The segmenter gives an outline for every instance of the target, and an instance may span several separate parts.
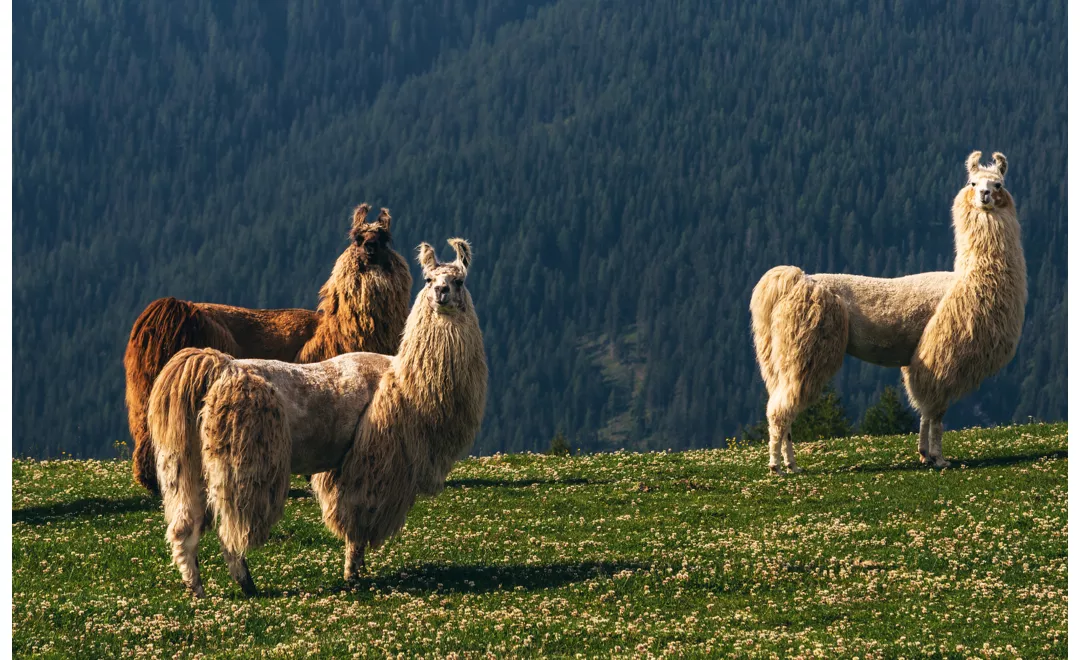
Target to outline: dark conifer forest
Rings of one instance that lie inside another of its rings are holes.
[[[147,303],[161,295],[255,307],[315,307],[317,291],[346,242],[350,209],[363,200],[392,209],[396,247],[411,258],[418,242],[466,236],[475,248],[469,284],[483,328],[490,370],[489,399],[476,452],[546,450],[556,434],[583,451],[721,446],[763,416],[764,388],[754,363],[748,308],[751,289],[764,270],[783,262],[814,270],[892,276],[952,268],[951,199],[965,182],[964,159],[972,150],[1003,151],[1009,158],[1008,186],[1017,202],[1028,266],[1029,294],[1023,338],[1013,362],[950,411],[945,424],[951,428],[1066,416],[1066,5],[1064,1],[718,2],[703,0],[378,0],[366,2],[159,0],[15,1],[13,8],[13,222],[14,454],[112,456],[127,435],[122,357],[132,322]],[[854,421],[900,374],[849,359],[833,386]]]

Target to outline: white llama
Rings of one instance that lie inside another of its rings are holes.
[[[752,330],[759,366],[769,394],[768,408],[770,469],[781,474],[781,457],[788,470],[798,471],[790,431],[795,417],[815,400],[840,366],[845,352],[870,363],[901,368],[910,400],[921,414],[919,454],[923,462],[946,468],[941,445],[942,419],[948,407],[1012,359],[1021,334],[1026,300],[1026,270],[1015,206],[1003,183],[1008,163],[1001,153],[993,154],[994,165],[980,166],[981,152],[975,151],[966,159],[968,182],[955,197],[952,210],[956,247],[955,270],[888,279],[841,274],[807,274],[792,265],[770,269],[757,284],[751,298]]]

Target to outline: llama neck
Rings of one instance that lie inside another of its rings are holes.
[[[404,394],[415,401],[418,410],[432,412],[438,417],[454,413],[455,396],[471,386],[477,364],[484,364],[482,340],[477,319],[469,304],[469,310],[453,314],[436,313],[424,300],[418,300],[409,317],[395,362],[395,368]]]
[[[403,328],[411,285],[411,278],[406,261],[395,252],[391,254],[389,271],[379,267],[366,268],[360,265],[348,249],[338,260],[330,277],[320,290],[319,323],[313,337],[300,353],[299,362],[321,361],[347,352],[372,352],[391,355],[396,352]]]
[[[961,279],[973,285],[985,285],[996,289],[1009,288],[1026,289],[1026,266],[1020,238],[1020,228],[1016,218],[1015,208],[1010,197],[1005,197],[1005,205],[986,211],[973,206],[968,201],[971,194],[967,191],[961,191],[954,204],[953,212],[956,253],[954,269]]]
[[[409,410],[409,424],[412,431],[405,440],[419,491],[437,493],[454,463],[471,445],[479,428],[486,397],[487,369],[480,328],[470,300],[465,311],[454,314],[441,314],[433,310],[421,297],[415,304],[408,320],[399,351],[393,362],[393,389],[380,386],[380,390],[392,389],[400,410]]]

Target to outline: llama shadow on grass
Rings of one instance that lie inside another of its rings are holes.
[[[146,495],[120,499],[115,499],[96,497],[79,499],[73,501],[13,510],[12,515],[13,522],[21,522],[33,525],[42,524],[49,521],[73,518],[110,515],[141,511],[153,511],[161,508],[161,498]],[[309,490],[298,488],[290,488],[288,495],[289,499],[303,499],[314,497]]]
[[[1001,467],[1034,462],[1045,459],[1050,460],[1068,459],[1068,450],[1058,450],[1014,455],[964,459],[958,458],[949,458],[951,465],[950,470]],[[839,474],[849,472],[877,472],[935,470],[915,459],[909,462],[879,465],[859,465],[848,468],[843,468],[821,471],[827,474]]]
[[[958,459],[953,461],[954,467],[979,468],[1008,466],[1018,464],[1035,462],[1041,460],[1059,460],[1068,458],[1068,450],[1053,451],[1005,456],[999,456],[970,459]]]
[[[464,593],[481,593],[522,588],[527,591],[550,588],[600,577],[609,576],[624,570],[635,571],[644,568],[641,564],[630,562],[585,562],[575,563],[560,562],[552,564],[528,565],[462,565],[426,564],[386,574],[363,579],[357,585],[337,587],[339,591],[357,591],[361,594],[370,593],[370,588],[375,587],[376,591],[393,589],[399,591],[410,590]]]
[[[514,591],[520,587],[526,591],[540,590],[611,575],[625,570],[638,571],[648,567],[634,562],[592,562],[570,563],[561,562],[553,564],[531,565],[463,565],[425,564],[383,574],[363,577],[352,584],[332,586],[326,590],[329,594],[349,593],[359,600],[372,600],[377,593],[390,591],[428,593],[485,593],[499,591]],[[268,589],[260,591],[260,598],[299,597],[299,592]],[[236,589],[231,596],[239,599],[244,598]]]
[[[612,483],[608,480],[591,480],[583,478],[549,479],[532,479],[510,480],[471,478],[447,480],[445,485],[446,489],[462,488],[502,487],[507,488],[526,488],[538,485],[598,485]]]
[[[12,522],[21,522],[33,525],[42,524],[49,521],[92,516],[103,516],[140,511],[149,511],[157,509],[161,506],[160,499],[147,496],[140,496],[123,499],[114,499],[94,497],[42,506],[12,510]]]

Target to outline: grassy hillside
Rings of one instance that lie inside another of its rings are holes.
[[[251,555],[252,572],[265,596],[245,601],[228,577],[213,534],[201,546],[207,599],[197,602],[185,595],[165,549],[160,506],[131,486],[126,461],[13,461],[13,652],[63,656],[255,655],[341,657],[350,653],[461,656],[549,654],[619,655],[732,653],[739,656],[998,657],[1065,655],[1067,637],[1067,425],[1057,424],[948,432],[943,444],[955,467],[939,472],[916,465],[914,437],[852,438],[797,447],[807,474],[784,478],[767,477],[763,446],[680,453],[614,454],[560,458],[532,455],[500,455],[461,462],[441,495],[417,504],[402,534],[370,557],[370,578],[350,589],[341,580],[342,546],[321,526],[316,502],[297,485],[271,543]]]

